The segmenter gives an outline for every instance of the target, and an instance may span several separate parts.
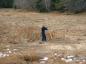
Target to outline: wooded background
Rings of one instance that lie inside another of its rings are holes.
[[[0,8],[12,8],[25,9],[32,10],[45,11],[61,11],[62,12],[66,11],[77,12],[86,11],[86,0],[0,0]]]

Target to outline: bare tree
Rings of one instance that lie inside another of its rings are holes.
[[[44,0],[46,9],[49,11],[50,11],[51,4],[51,0]]]

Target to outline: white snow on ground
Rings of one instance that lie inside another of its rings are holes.
[[[74,60],[70,59],[61,58],[61,60],[65,61],[66,62],[72,62]]]
[[[46,61],[48,60],[48,57],[45,57],[42,59],[39,60]]]
[[[66,62],[78,62],[76,61],[81,62],[86,62],[86,56],[77,56],[71,55],[67,56],[60,59]]]
[[[16,53],[15,52],[17,49],[10,50],[9,48],[5,49],[8,51],[4,52],[0,52],[0,58],[6,57],[11,55],[10,54]]]
[[[86,61],[86,56],[82,56],[74,55],[65,55],[62,53],[59,54],[55,53],[54,52],[54,56],[61,59],[61,60],[66,62],[67,63],[77,62],[81,64],[81,63],[85,63]]]
[[[0,58],[5,57],[10,55],[5,53],[0,52]]]
[[[40,64],[46,64],[46,60],[47,62],[49,58],[47,57],[42,57],[44,58],[40,59]]]

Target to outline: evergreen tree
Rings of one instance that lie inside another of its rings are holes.
[[[77,13],[83,11],[85,11],[86,9],[86,0],[66,0],[67,2],[66,1],[65,6],[66,10]]]
[[[0,7],[3,8],[12,8],[13,6],[13,4],[14,0],[0,0]]]

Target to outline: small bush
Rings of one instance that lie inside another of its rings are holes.
[[[64,6],[64,1],[60,0],[52,0],[52,2],[51,6],[52,10],[57,10],[63,12],[65,7]]]

